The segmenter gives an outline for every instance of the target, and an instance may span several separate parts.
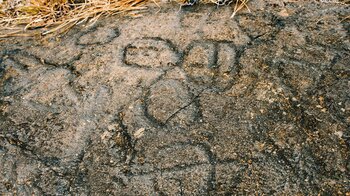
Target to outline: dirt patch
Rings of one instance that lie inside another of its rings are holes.
[[[177,11],[170,5],[139,18],[108,18],[89,28],[77,27],[64,36],[43,42],[27,39],[8,40],[1,43],[0,58],[0,194],[36,195],[57,194],[169,195],[298,194],[349,194],[350,149],[350,117],[349,21],[342,19],[350,13],[349,6],[333,3],[275,1],[255,0],[251,5],[251,12],[243,11],[231,20],[232,9],[228,7],[194,6]]]

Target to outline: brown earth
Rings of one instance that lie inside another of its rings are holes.
[[[350,80],[350,63],[349,20],[343,19],[350,14],[349,6],[333,3],[254,0],[250,4],[251,12],[243,11],[231,19],[232,7],[198,6],[179,9],[176,5],[163,5],[161,9],[153,8],[141,18],[111,18],[102,20],[92,27],[77,27],[62,37],[43,41],[32,39],[8,39],[0,43],[0,195],[9,195],[228,195],[245,194],[288,195],[304,194],[341,195],[350,194]]]

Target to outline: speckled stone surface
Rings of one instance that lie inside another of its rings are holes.
[[[232,7],[198,6],[184,8],[179,11],[176,5],[164,5],[159,11],[154,7],[141,18],[110,18],[101,20],[93,27],[76,27],[62,37],[40,41],[32,39],[17,39],[0,41],[0,195],[282,195],[350,195],[350,80],[350,63],[349,20],[344,18],[350,14],[349,5],[311,1],[300,2],[251,0],[250,11],[244,10],[231,19]]]

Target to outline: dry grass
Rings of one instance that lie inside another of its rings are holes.
[[[23,36],[46,35],[52,33],[61,33],[66,31],[78,23],[88,22],[92,23],[96,22],[99,18],[116,14],[127,14],[133,16],[137,16],[140,11],[146,9],[146,3],[154,3],[157,5],[160,0],[0,0],[0,38],[15,36]],[[234,17],[241,9],[247,8],[249,11],[247,4],[249,0],[173,0],[185,4],[191,2],[214,3],[212,4],[222,5],[222,2],[230,3],[233,8],[233,13],[230,17]],[[343,4],[349,4],[350,0],[340,0],[339,2]],[[345,21],[349,20],[349,15],[342,20]]]
[[[249,6],[248,8],[247,4],[249,0],[242,0],[240,1],[236,1],[233,13],[231,16],[231,18],[233,18],[239,10],[243,9],[245,6],[249,11]]]
[[[0,17],[0,28],[8,33],[1,35],[2,37],[9,36],[32,36],[34,32],[39,33],[36,31],[39,27],[42,31],[40,31],[41,35],[45,35],[51,33],[59,31],[61,32],[65,31],[78,23],[86,21],[94,22],[103,16],[127,13],[132,15],[134,11],[138,11],[144,9],[143,5],[146,0],[85,0],[85,2],[69,2],[69,0],[28,0],[30,1],[23,4],[12,5],[9,3],[1,8]]]
[[[158,0],[0,0],[0,37],[23,36],[46,35],[52,33],[61,33],[66,31],[78,23],[87,22],[96,22],[99,18],[116,14],[126,14],[135,16],[142,10],[146,8],[146,3],[157,3]],[[246,4],[248,0],[234,0],[235,3],[233,16],[241,9],[247,6]],[[216,3],[216,0],[209,0],[213,3]]]

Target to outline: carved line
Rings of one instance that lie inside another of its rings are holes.
[[[151,94],[151,89],[155,84],[163,79],[163,77],[159,77],[158,80],[149,87],[144,96],[144,98],[142,104],[144,115],[150,122],[157,127],[161,128],[166,126],[171,119],[173,118],[180,112],[188,107],[193,104],[196,108],[196,110],[198,109],[196,104],[194,104],[200,95],[205,89],[204,89],[199,93],[197,95],[193,95],[190,91],[189,87],[186,85],[185,85],[183,81],[175,80],[177,81],[184,87],[186,88],[191,98],[190,101],[184,104],[180,107],[176,109],[176,111],[169,116],[165,121],[164,123],[158,120],[152,115],[150,114],[148,110],[149,102],[149,98]],[[163,74],[166,75],[166,74],[167,73]]]
[[[207,192],[210,193],[210,192],[215,190],[216,182],[216,171],[217,159],[215,154],[213,153],[209,144],[201,142],[196,142],[189,140],[191,141],[183,142],[177,142],[167,145],[162,146],[158,148],[160,150],[173,147],[176,146],[183,146],[181,147],[189,146],[193,146],[198,148],[202,150],[206,155],[209,163],[203,162],[199,162],[191,164],[188,164],[184,166],[182,165],[176,165],[170,168],[156,168],[155,167],[153,171],[147,172],[140,171],[137,173],[131,173],[130,172],[129,177],[133,177],[149,175],[154,175],[158,173],[164,173],[168,172],[172,173],[189,169],[200,166],[209,166],[210,170],[207,179],[206,178],[207,184]]]
[[[213,40],[207,39],[209,40],[200,40],[192,41],[186,48],[184,54],[184,59],[188,56],[190,52],[195,46],[200,45],[198,46],[205,45],[213,45],[213,49],[214,51],[213,55],[209,57],[210,62],[208,66],[203,68],[211,69],[215,71],[215,75],[217,76],[219,74],[218,57],[218,50],[221,44],[226,44],[230,47],[236,52],[235,57],[234,66],[236,66],[237,72],[235,75],[238,75],[240,69],[239,62],[240,54],[238,54],[239,52],[232,41],[219,41]],[[210,84],[203,84],[206,86],[211,86],[212,90],[219,91],[219,92],[224,91],[231,88],[234,84],[234,80],[232,79],[228,82],[227,86],[223,89],[216,89],[216,87],[215,87],[217,83],[215,80],[216,77],[214,77],[210,79]],[[193,83],[196,83],[196,80],[189,76],[188,80]],[[182,62],[182,69],[184,69],[183,64],[185,62]]]
[[[175,66],[179,66],[181,64],[182,60],[182,55],[177,48],[170,40],[161,38],[159,37],[142,37],[144,38],[137,39],[134,41],[141,40],[152,40],[165,43],[165,44],[178,58],[177,63],[176,61]],[[131,48],[136,48],[136,47],[132,45],[135,43],[130,43],[123,49],[122,60],[124,64],[129,66],[146,69],[153,69],[155,68],[140,65],[135,63],[128,63],[126,60],[127,50]]]
[[[79,45],[83,46],[98,45],[102,45],[106,44],[110,42],[114,39],[120,36],[121,33],[120,32],[119,28],[117,27],[112,28],[115,33],[115,35],[111,37],[110,37],[105,41],[90,42],[86,44],[84,44],[80,42],[80,38],[91,33],[94,33],[98,28],[103,27],[105,27],[101,25],[97,25],[82,33],[77,39],[76,44]]]

